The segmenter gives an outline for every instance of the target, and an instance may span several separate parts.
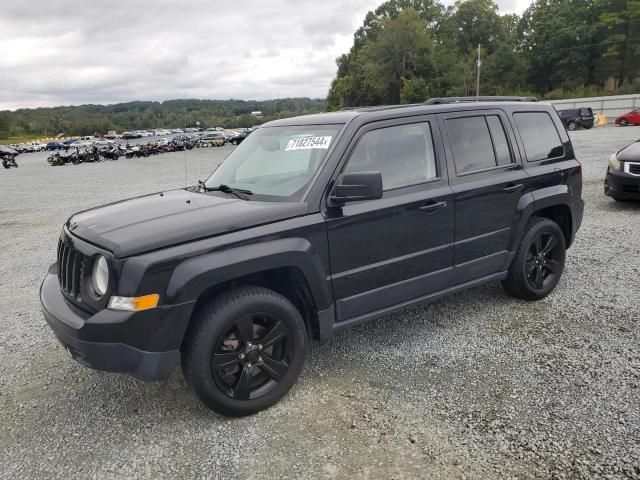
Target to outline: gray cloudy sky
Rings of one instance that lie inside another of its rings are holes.
[[[0,109],[91,103],[114,103],[133,100],[163,100],[183,97],[186,89],[188,98],[218,98],[263,99],[299,96],[324,97],[335,74],[335,58],[350,48],[354,31],[362,22],[365,14],[384,0],[205,0],[171,1],[109,0],[100,2],[87,0],[23,0],[3,2],[0,25]],[[502,13],[522,12],[531,0],[498,0]]]

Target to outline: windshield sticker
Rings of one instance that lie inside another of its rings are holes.
[[[289,140],[285,149],[285,151],[301,150],[314,149],[328,149],[333,136],[321,136],[317,137],[311,136],[306,137],[302,137]]]

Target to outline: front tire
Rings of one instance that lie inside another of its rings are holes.
[[[525,231],[503,284],[506,290],[513,296],[527,300],[538,300],[543,298],[553,291],[559,281],[563,271],[566,253],[566,246],[563,233],[558,224],[546,218],[534,217],[528,221]]]
[[[629,125],[629,123],[627,119],[621,119],[619,123],[621,127],[622,126],[625,127]]]
[[[304,320],[297,309],[288,299],[273,291],[260,287],[242,287],[221,294],[198,311],[183,344],[182,355],[182,367],[185,378],[205,405],[216,412],[230,416],[250,415],[273,405],[286,395],[297,379],[303,367],[307,338]]]
[[[568,130],[573,131],[577,130],[577,125],[576,123],[572,121],[573,122],[569,122],[568,126]]]

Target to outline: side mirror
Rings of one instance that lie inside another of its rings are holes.
[[[368,172],[346,173],[342,174],[337,180],[335,185],[329,197],[331,204],[335,206],[344,204],[346,202],[369,200],[382,198],[383,190],[382,178],[381,173],[377,172]]]

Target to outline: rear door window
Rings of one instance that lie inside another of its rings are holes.
[[[502,121],[499,116],[495,115],[486,116],[487,123],[489,127],[493,143],[497,165],[508,165],[513,163],[511,153]]]
[[[564,154],[564,148],[560,136],[550,115],[546,112],[516,112],[513,116],[522,140],[527,160],[531,162],[562,157]]]
[[[446,121],[456,172],[459,175],[488,169],[513,163],[511,153],[502,122],[497,115],[451,118]]]

